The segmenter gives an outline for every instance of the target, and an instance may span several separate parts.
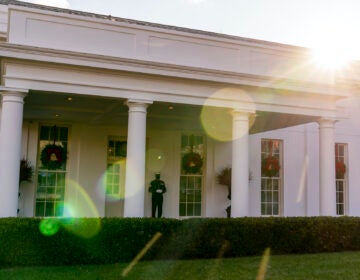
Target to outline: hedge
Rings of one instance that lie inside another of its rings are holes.
[[[272,254],[314,253],[356,250],[360,250],[360,217],[296,217],[280,218],[271,217],[267,218],[234,218],[230,219],[218,218],[188,219],[184,220],[143,218],[117,218],[53,219],[48,220],[32,218],[0,218],[0,266],[33,265],[68,265],[91,264],[106,264],[131,261],[145,246],[158,231],[162,234],[155,244],[145,254],[144,259],[150,260],[157,259],[181,259],[235,257],[259,255],[267,248],[271,248]]]

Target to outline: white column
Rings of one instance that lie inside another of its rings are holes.
[[[24,97],[26,96],[26,92],[9,89],[2,89],[1,96],[2,94],[2,111],[0,123],[0,217],[17,217],[19,182],[19,172],[21,156],[22,123],[23,121],[23,111]]]
[[[319,125],[319,159],[320,167],[319,165],[320,175],[320,216],[336,216],[336,193],[335,170],[335,158],[334,125],[335,121],[327,119],[322,119],[318,121]]]
[[[231,217],[239,217],[248,216],[249,211],[248,207],[249,193],[248,189],[249,185],[248,179],[249,165],[248,161],[249,147],[248,143],[249,131],[249,114],[241,111],[234,110],[232,113],[233,117],[232,138],[232,157],[231,200]]]
[[[128,100],[126,103],[129,108],[128,123],[127,150],[126,172],[125,183],[124,217],[144,217],[145,190],[145,172],[146,124],[147,106],[153,102],[134,100]]]

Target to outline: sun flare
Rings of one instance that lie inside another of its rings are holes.
[[[334,29],[332,33],[330,32],[323,32],[321,36],[316,37],[312,43],[312,49],[311,53],[312,59],[314,64],[323,69],[333,71],[340,70],[346,67],[356,56],[356,52],[357,46],[359,42],[353,39],[349,34],[345,32],[341,33],[341,31]]]
[[[349,53],[339,50],[330,46],[328,47],[323,47],[325,48],[320,47],[312,49],[312,58],[314,63],[318,66],[327,70],[338,70],[346,66],[351,60]]]

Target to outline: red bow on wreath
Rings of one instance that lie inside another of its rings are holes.
[[[54,144],[49,144],[44,147],[44,148],[41,153],[41,155],[40,159],[43,166],[44,167],[49,170],[60,169],[62,166],[66,161],[66,152],[64,148],[62,146]]]

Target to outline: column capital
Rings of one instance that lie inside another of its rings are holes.
[[[139,112],[146,113],[147,107],[153,103],[154,102],[150,100],[138,99],[129,99],[123,103],[129,107],[129,112]]]
[[[236,108],[232,108],[234,109],[231,109],[230,113],[233,115],[240,115],[249,116],[255,113],[255,111],[251,110],[242,109]]]
[[[142,99],[129,99],[124,102],[127,106],[136,105],[142,105],[147,107],[148,106],[154,103],[153,102],[152,100]]]
[[[320,127],[327,127],[331,128],[335,126],[334,125],[337,121],[337,119],[333,118],[321,118],[317,120],[317,124],[318,123]]]
[[[0,86],[0,92],[2,96],[7,95],[15,96],[24,97],[28,94],[28,90],[25,89],[13,88],[8,87]]]
[[[248,111],[239,109],[233,109],[230,111],[231,117],[232,115],[233,120],[240,121],[249,121],[251,116],[255,114],[256,113],[252,111]]]

